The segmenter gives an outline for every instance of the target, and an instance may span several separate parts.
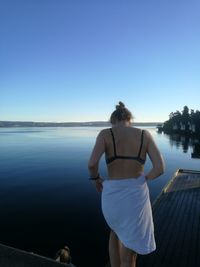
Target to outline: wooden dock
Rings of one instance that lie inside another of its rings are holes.
[[[174,175],[174,176],[160,194],[153,204],[153,214],[155,230],[155,235],[157,247],[156,251],[148,255],[142,256],[138,256],[137,267],[196,267],[200,266],[200,171],[196,171],[179,169]]]
[[[52,259],[35,254],[17,249],[7,246],[0,244],[0,267],[65,267],[70,267],[75,266],[70,264],[65,264],[59,263]]]

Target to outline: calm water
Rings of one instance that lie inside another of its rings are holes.
[[[0,209],[1,213],[0,230],[0,243],[52,257],[62,246],[67,245],[71,248],[73,263],[79,267],[90,266],[101,267],[107,260],[108,229],[101,214],[100,205],[100,195],[96,193],[92,185],[88,179],[87,162],[97,134],[102,128],[86,127],[75,127],[71,128],[0,128]],[[157,133],[155,129],[151,127],[150,131],[163,154],[166,164],[166,173],[157,179],[148,183],[152,201],[156,198],[175,171],[179,168],[196,169],[200,170],[200,160],[191,157],[192,152],[199,151],[199,141],[189,139],[179,136],[169,136]],[[101,174],[106,177],[106,166],[103,158],[100,164]],[[146,161],[145,172],[151,167],[149,160]]]

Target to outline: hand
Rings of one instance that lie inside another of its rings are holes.
[[[103,183],[103,179],[102,178],[98,178],[100,179],[95,180],[94,184],[95,182],[95,185],[97,192],[101,193],[99,192],[101,192],[103,188],[103,184],[101,183]]]

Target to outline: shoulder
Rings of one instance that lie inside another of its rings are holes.
[[[147,146],[153,145],[154,147],[155,145],[155,141],[150,131],[149,131],[145,129],[144,132],[144,138],[146,141]]]
[[[102,137],[106,137],[109,133],[110,135],[110,129],[112,128],[108,128],[101,130],[98,135],[98,136]]]
[[[151,133],[149,133],[151,132],[146,129],[141,130],[143,131],[144,137],[148,140],[152,140],[153,138]]]
[[[107,138],[107,137],[110,133],[110,128],[106,128],[108,129],[104,129],[99,132],[97,136],[97,140],[101,140],[105,141]]]
[[[131,127],[133,132],[134,132],[139,135],[141,135],[143,133],[144,136],[148,136],[149,134],[149,132],[145,129],[143,129],[135,127]]]
[[[148,137],[146,138],[151,138],[152,136],[150,132],[146,129],[142,129],[144,136]]]
[[[148,129],[134,128],[140,136],[142,133],[143,135],[144,140],[148,143],[149,141],[153,140],[153,138],[150,132],[151,131],[146,130]]]

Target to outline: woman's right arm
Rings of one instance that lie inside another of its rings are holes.
[[[95,186],[97,191],[100,192],[102,191],[102,181],[103,181],[99,173],[99,162],[102,155],[105,151],[105,141],[103,135],[103,131],[101,131],[98,136],[97,136],[95,145],[92,152],[90,159],[88,163],[88,167],[90,175],[91,178],[94,179]]]
[[[147,144],[147,153],[152,163],[152,169],[145,175],[146,179],[147,179],[151,180],[156,178],[159,176],[164,173],[165,167],[164,161],[162,156],[158,148],[151,135],[148,131],[145,131],[145,132],[147,136],[148,143]]]

